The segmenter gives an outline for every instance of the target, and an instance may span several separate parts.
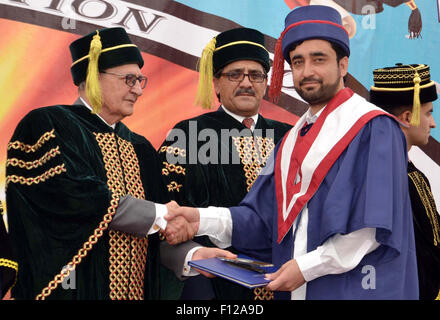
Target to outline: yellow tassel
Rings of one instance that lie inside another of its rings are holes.
[[[195,103],[198,105],[202,106],[203,109],[211,109],[213,106],[213,100],[214,102],[213,93],[213,54],[215,50],[216,38],[214,37],[206,46],[203,51],[200,59],[198,63],[199,79],[198,88]]]
[[[414,84],[414,91],[413,104],[412,115],[410,124],[413,126],[419,126],[420,120],[420,113],[421,109],[420,98],[420,85],[421,79],[419,76],[418,72],[416,70],[414,80],[413,78]]]
[[[99,35],[99,31],[97,30],[90,44],[89,56],[89,60],[87,73],[86,84],[86,94],[89,101],[93,109],[92,113],[97,114],[101,111],[102,105],[102,100],[101,89],[99,81],[99,73],[98,64],[100,53],[101,55],[102,47],[101,39]]]
[[[417,6],[414,0],[411,0],[404,3],[412,10],[412,11],[418,8],[417,7]]]

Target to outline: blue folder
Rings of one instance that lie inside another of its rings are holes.
[[[187,262],[189,265],[196,268],[237,283],[248,288],[253,288],[266,286],[270,281],[264,278],[265,274],[261,273],[251,270],[245,269],[242,267],[230,264],[221,260],[218,258],[211,258],[209,259],[195,260]],[[260,267],[267,273],[272,273],[276,271],[276,267]],[[252,259],[248,257],[243,255],[238,255],[239,258],[243,258]]]

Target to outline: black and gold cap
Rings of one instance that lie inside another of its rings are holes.
[[[93,109],[93,113],[99,113],[102,105],[100,85],[98,79],[99,72],[109,68],[131,63],[137,64],[142,69],[144,62],[141,53],[137,46],[132,42],[124,28],[118,27],[113,28],[105,28],[94,31],[78,39],[71,43],[70,48],[72,59],[71,71],[73,82],[77,85],[86,80],[86,92]]]
[[[113,28],[106,28],[94,31],[83,37],[78,39],[71,43],[70,49],[73,62],[71,66],[71,70],[74,83],[77,85],[86,79],[87,73],[87,69],[90,59],[90,48],[94,37],[99,36],[101,44],[101,50],[99,56],[98,67],[100,71],[113,67],[129,63],[137,63],[141,69],[144,63],[144,62],[139,49],[133,44],[124,28],[118,27]]]
[[[413,105],[413,116],[411,120],[411,125],[418,126],[420,117],[420,105],[437,99],[437,94],[435,82],[430,79],[430,69],[428,65],[422,64],[418,64],[404,65],[399,63],[394,66],[376,69],[373,72],[374,85],[370,89],[370,101],[374,104],[385,109],[409,105]]]
[[[257,30],[248,28],[235,28],[223,32],[211,39],[205,47],[201,55],[198,66],[199,76],[199,82],[196,100],[196,104],[201,105],[204,109],[208,109],[212,108],[213,102],[213,94],[212,85],[213,75],[230,63],[240,60],[252,60],[260,63],[267,73],[270,68],[270,63],[269,54],[265,46],[265,39],[263,34]]]

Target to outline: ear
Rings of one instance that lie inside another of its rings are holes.
[[[351,15],[352,14],[349,14],[342,19],[342,20],[344,28],[347,30],[350,39],[353,38],[356,33],[356,29],[357,29],[356,25],[356,21],[354,19]],[[345,12],[345,9],[344,10]]]
[[[347,56],[344,56],[344,57],[340,59],[339,64],[341,75],[341,77],[345,77],[346,76],[348,72],[348,68],[349,60]]]
[[[410,124],[412,116],[412,112],[410,110],[406,110],[396,117],[401,121],[409,126],[410,126]]]
[[[220,79],[215,77],[213,77],[214,90],[215,90],[216,95],[218,95],[220,90],[219,85],[219,83]]]

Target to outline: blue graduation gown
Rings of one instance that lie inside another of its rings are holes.
[[[307,253],[314,250],[335,234],[347,234],[363,228],[376,228],[376,241],[381,245],[362,259],[358,266],[347,273],[323,276],[307,283],[306,299],[418,299],[418,288],[417,269],[411,208],[408,190],[406,140],[396,121],[386,116],[378,116],[367,123],[335,162],[315,194],[308,203],[309,216],[307,230]],[[279,244],[277,241],[277,203],[275,193],[274,165],[267,165],[239,206],[230,209],[233,222],[232,245],[239,250],[261,259],[271,261],[279,267],[292,258],[294,245],[292,228]],[[290,292],[277,292],[275,297],[290,299]],[[365,286],[365,277],[369,277],[369,286]],[[275,158],[279,148],[279,144],[274,151]],[[375,288],[370,284],[374,281]]]

